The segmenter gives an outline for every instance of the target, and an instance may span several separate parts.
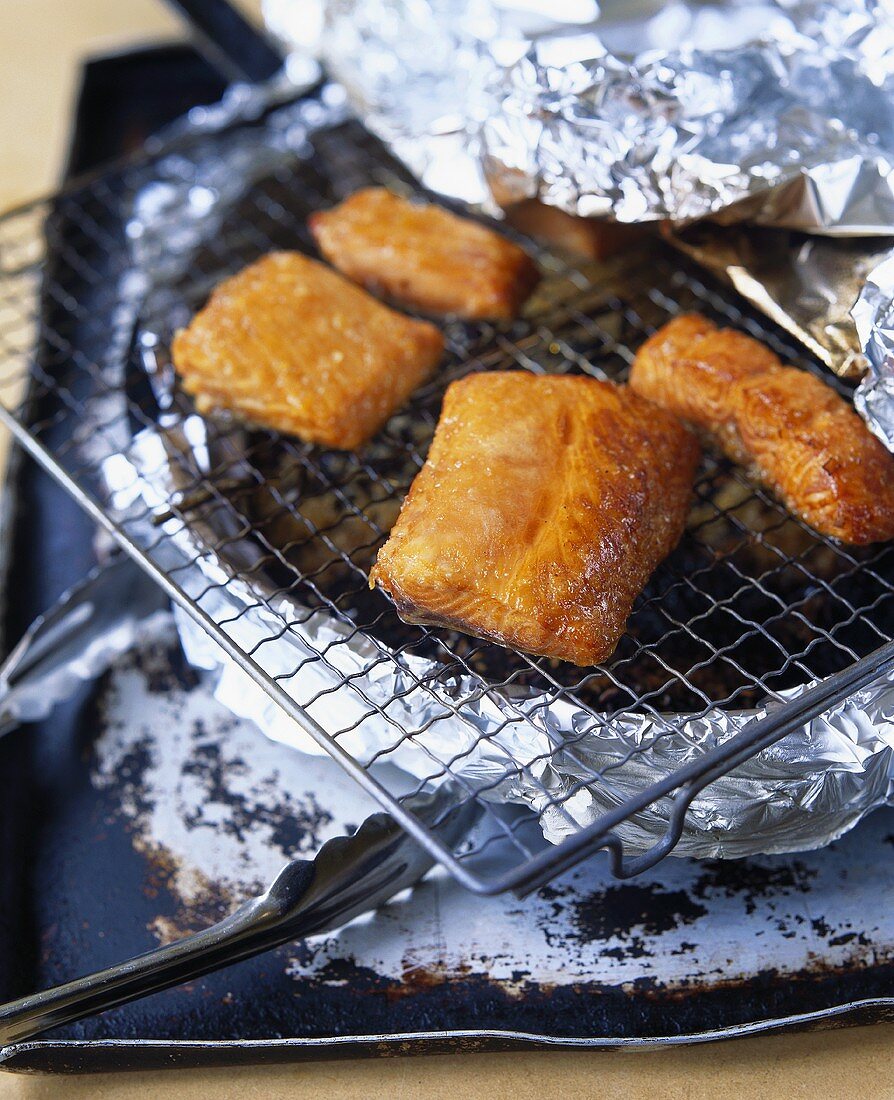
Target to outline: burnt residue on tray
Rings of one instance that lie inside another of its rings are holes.
[[[893,978],[894,928],[862,926],[841,918],[843,904],[831,904],[829,863],[842,863],[835,851],[799,859],[686,863],[630,884],[607,883],[598,865],[588,864],[520,904],[511,898],[471,899],[447,879],[433,883],[341,933],[293,944],[58,1032],[70,1038],[219,1039],[340,1036],[483,1029],[566,1037],[646,1038],[740,1025],[881,994]],[[163,663],[178,663],[177,647],[163,637],[117,665],[90,711],[92,731],[80,763],[81,808],[63,802],[42,835],[34,916],[40,947],[33,983],[45,986],[207,925],[265,883],[285,857],[311,854],[327,836],[366,812],[311,770],[330,767],[333,783],[347,783],[332,763],[289,754],[211,703],[202,686],[171,674],[165,693],[157,693]],[[753,935],[768,938],[758,966],[736,958],[737,946]],[[846,838],[863,852],[889,852],[883,823],[865,840]],[[849,903],[860,907],[860,884],[841,883]],[[799,948],[782,949],[782,927],[795,929]]]
[[[706,860],[699,863],[699,874],[692,888],[693,897],[705,899],[723,892],[725,896],[742,898],[747,912],[754,912],[760,902],[772,897],[786,896],[791,893],[808,894],[817,873],[801,860],[793,858],[783,862],[763,863],[757,860]]]

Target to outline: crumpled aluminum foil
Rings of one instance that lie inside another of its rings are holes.
[[[872,270],[867,279],[852,312],[863,350],[868,363],[868,372],[856,390],[855,405],[872,429],[888,448],[894,451],[894,254]]]
[[[365,120],[389,140],[427,184],[483,202],[486,192],[469,193],[470,174],[435,163],[454,154],[461,143],[439,139],[460,135],[495,193],[513,199],[537,197],[570,213],[633,222],[664,219],[680,224],[723,212],[724,219],[843,235],[890,234],[894,221],[894,11],[888,0],[817,0],[796,5],[759,1],[711,5],[610,3],[482,0],[325,0],[315,23],[298,0],[264,0],[268,23],[296,47],[319,51]]]
[[[537,814],[546,840],[557,843],[714,746],[809,686],[793,690],[753,711],[712,711],[696,717],[625,713],[595,717],[568,702],[521,689],[496,695],[471,675],[442,677],[435,662],[403,651],[383,660],[381,646],[322,611],[309,611],[271,585],[268,597],[258,598],[263,551],[238,542],[237,533],[218,526],[211,532],[173,518],[147,533],[155,557],[188,591],[202,592],[201,608],[215,619],[227,621],[227,632],[326,731],[338,731],[337,744],[361,763],[387,762],[424,781],[439,782],[448,771],[485,800],[526,805]],[[804,850],[830,843],[872,809],[894,802],[894,671],[715,782],[693,801],[675,855],[724,858]],[[180,489],[188,468],[204,470],[209,454],[204,421],[195,416],[175,427],[143,430],[124,455],[107,462],[105,472],[114,506],[125,514],[138,497],[154,512],[164,512]],[[253,720],[267,736],[305,752],[324,752],[184,611],[175,613],[188,660],[213,674],[215,696],[238,716]],[[664,799],[616,829],[630,851],[645,851],[665,834],[671,811],[671,802]],[[236,578],[208,544],[229,537],[240,569],[252,578],[252,589]],[[400,729],[419,731],[405,738]]]
[[[493,190],[511,178],[518,197],[538,197],[573,214],[607,216],[626,223],[660,219],[684,223],[723,213],[724,219],[841,235],[889,233],[894,220],[894,133],[891,94],[894,89],[894,26],[878,22],[875,3],[856,0],[847,6],[861,24],[844,35],[839,5],[811,4],[787,27],[781,18],[763,41],[731,50],[697,50],[688,45],[659,57],[650,55],[625,62],[608,53],[595,54],[589,37],[535,40],[509,72],[481,132],[486,169]]]
[[[298,55],[317,54],[347,88],[353,107],[431,189],[463,200],[506,207],[533,198],[572,214],[631,223],[662,221],[678,230],[699,221],[697,241],[675,232],[673,240],[788,331],[839,376],[858,376],[866,367],[849,313],[865,274],[892,242],[863,239],[894,237],[894,8],[890,0],[745,0],[739,3],[624,3],[587,0],[317,0],[264,0],[267,22]],[[751,236],[753,225],[848,241],[794,240],[786,233]]]

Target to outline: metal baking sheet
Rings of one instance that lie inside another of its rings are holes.
[[[293,945],[58,1032],[59,1040],[23,1044],[6,1055],[13,1066],[51,1064],[80,1069],[112,1056],[118,1064],[145,1064],[163,1051],[203,1060],[224,1058],[233,1045],[264,1058],[286,1049],[294,1056],[376,1053],[405,1042],[415,1049],[555,1045],[607,1047],[676,1043],[808,1022],[834,1011],[883,1011],[894,971],[894,888],[881,872],[894,842],[894,816],[884,810],[834,848],[812,856],[736,862],[674,861],[628,885],[613,884],[602,861],[594,860],[522,902],[507,896],[475,900],[443,872],[343,931]],[[28,981],[47,984],[205,926],[263,885],[289,856],[312,853],[324,840],[357,824],[374,806],[331,760],[285,753],[214,703],[180,661],[173,629],[122,661],[82,706],[82,747],[73,768],[70,747],[59,744],[46,763],[55,776],[55,821],[43,823],[29,900],[38,942]],[[55,756],[67,756],[68,768],[53,766]]]
[[[604,1047],[682,1042],[766,1029],[887,1019],[894,1005],[894,909],[888,871],[894,839],[894,813],[883,809],[830,849],[804,856],[732,862],[673,861],[625,886],[612,881],[598,858],[522,902],[506,897],[474,900],[443,875],[339,934],[288,947],[5,1051],[7,1068],[71,1070],[455,1049],[501,1049],[533,1045]],[[0,742],[0,997],[7,999],[145,950],[163,938],[201,928],[263,882],[289,856],[309,853],[328,836],[360,821],[370,805],[332,762],[285,752],[215,705],[184,662],[173,636],[160,635],[53,716]],[[12,533],[5,623],[10,640],[93,560],[93,531],[77,506],[30,462],[16,462],[6,502],[18,502]],[[140,137],[165,118],[165,106],[135,89],[158,88],[170,111],[189,94],[214,96],[213,80],[191,54],[166,49],[96,64],[87,71],[80,115],[94,156],[108,155],[125,132]],[[132,105],[104,135],[89,107],[111,103]]]

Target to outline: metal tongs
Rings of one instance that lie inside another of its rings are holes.
[[[290,941],[340,927],[358,915],[377,907],[418,881],[433,867],[434,859],[386,813],[370,815],[353,836],[328,840],[313,860],[295,859],[286,865],[263,894],[242,904],[227,918],[205,930],[112,967],[0,1006],[0,1047],[24,1040],[45,1030],[170,987]],[[94,678],[150,628],[151,622],[169,614],[167,601],[159,587],[123,554],[64,594],[52,611],[38,618],[0,668],[0,735],[21,722],[44,718],[80,684]],[[478,818],[474,804],[460,805],[451,783],[406,799],[405,807],[437,831],[448,846],[460,844]]]

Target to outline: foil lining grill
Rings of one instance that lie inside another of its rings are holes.
[[[517,854],[515,865],[488,866],[486,837],[459,853],[439,849],[436,835],[415,830],[468,886],[487,892],[543,881],[596,846],[611,846],[621,875],[676,850],[697,855],[791,850],[825,843],[888,798],[894,741],[887,670],[893,662],[894,546],[851,549],[814,534],[733,466],[706,456],[687,535],[644,592],[614,658],[589,671],[520,654],[451,632],[403,624],[383,594],[368,592],[367,571],[428,446],[446,384],[473,369],[569,370],[623,381],[637,345],[672,314],[692,307],[762,338],[787,359],[815,371],[779,332],[758,321],[659,243],[606,264],[577,265],[564,256],[538,252],[547,277],[522,319],[509,325],[449,323],[445,367],[361,454],[327,452],[219,417],[202,421],[176,387],[167,355],[171,334],[200,306],[213,284],[272,247],[311,248],[305,215],[373,182],[412,193],[413,180],[345,110],[339,89],[327,85],[317,95],[217,132],[185,132],[150,158],[8,216],[0,224],[0,413],[22,441],[163,581],[181,604],[184,645],[193,662],[214,671],[219,695],[274,736],[303,748],[332,751],[394,813],[409,790],[450,779],[461,797],[485,802],[494,835],[508,838]],[[108,333],[106,358],[96,363],[80,355],[78,335],[85,325]],[[532,839],[527,818],[507,815],[502,802],[533,807],[555,848],[544,850]],[[111,255],[115,277],[97,286],[91,256]],[[32,419],[48,394],[58,398],[51,418]],[[63,420],[76,425],[69,441],[58,442],[55,430]],[[42,262],[49,242],[57,259],[51,269]]]

